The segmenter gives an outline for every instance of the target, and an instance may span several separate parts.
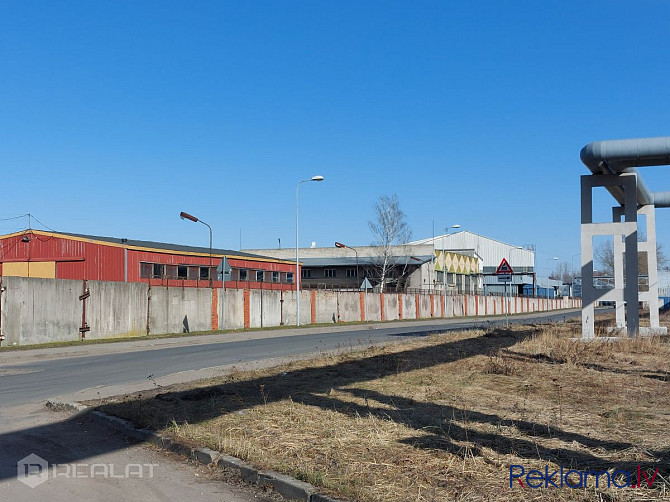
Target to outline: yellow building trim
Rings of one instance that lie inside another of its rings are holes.
[[[5,276],[24,277],[43,278],[55,278],[55,267],[56,265],[54,261],[47,261],[43,262],[9,262],[3,263],[2,270],[2,275]]]

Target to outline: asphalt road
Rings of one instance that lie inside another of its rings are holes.
[[[108,388],[120,389],[125,385],[133,383],[148,386],[166,376],[182,372],[192,372],[209,368],[218,368],[252,361],[301,355],[387,342],[409,337],[425,336],[433,333],[504,324],[506,319],[499,317],[490,319],[472,318],[433,321],[420,323],[408,322],[390,326],[383,324],[352,328],[338,326],[326,331],[321,329],[316,333],[295,330],[290,334],[278,337],[276,332],[255,331],[249,339],[238,341],[217,340],[209,336],[210,343],[190,344],[188,338],[174,339],[169,347],[147,347],[142,350],[135,349],[125,352],[98,353],[107,349],[114,352],[113,345],[100,345],[97,354],[69,357],[67,352],[59,357],[32,361],[28,353],[16,352],[17,362],[8,362],[6,357],[0,367],[0,406],[9,406],[42,401],[56,396],[73,395],[86,389],[96,389],[100,392]],[[510,317],[510,323],[541,323],[559,321],[579,315],[579,310],[552,312]],[[192,373],[181,380],[195,379],[204,375]],[[109,391],[100,394],[109,395]],[[89,393],[88,397],[96,397]]]

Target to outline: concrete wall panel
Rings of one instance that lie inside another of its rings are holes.
[[[227,289],[225,293],[224,307],[225,329],[240,329],[244,328],[244,291],[240,289]]]
[[[281,292],[272,290],[260,290],[252,289],[249,294],[250,302],[250,327],[260,327],[279,326],[281,322]]]
[[[371,322],[377,322],[381,321],[381,298],[379,294],[371,293],[364,293],[364,299],[365,317],[366,321]]]
[[[176,288],[158,287],[152,286],[150,295],[151,297],[149,310],[150,314],[150,333],[154,334],[205,331],[211,330],[211,290],[206,288]],[[124,286],[128,285],[124,283],[117,283]]]
[[[361,319],[360,296],[358,292],[339,292],[339,303],[340,307],[339,312],[341,322],[351,322],[360,321]]]
[[[384,308],[385,320],[399,320],[399,313],[398,294],[384,294]]]
[[[90,291],[90,297],[86,300],[87,310],[87,322],[91,329],[85,336],[92,339],[125,336],[146,336],[147,320],[147,301],[148,285],[140,283],[125,283],[120,287],[118,282],[88,281],[87,285]]]
[[[81,337],[78,330],[81,325],[82,306],[78,298],[82,291],[82,281],[58,281],[50,279],[11,277],[2,277],[2,284],[5,290],[2,294],[2,332],[6,338],[3,345],[25,345],[61,341],[77,340]]]
[[[402,305],[403,319],[416,319],[416,307],[417,309],[416,300],[416,295],[412,294],[402,294]]]
[[[289,325],[296,325],[296,296],[295,291],[285,291],[283,296],[284,300],[283,310],[284,324]],[[300,313],[301,325],[306,325],[311,323],[311,294],[309,290],[304,290],[300,292]]]
[[[320,290],[315,293],[317,298],[316,305],[316,323],[336,323],[338,318],[338,295],[335,291]]]
[[[419,302],[417,307],[418,309],[418,317],[423,318],[431,318],[431,295],[419,295]]]

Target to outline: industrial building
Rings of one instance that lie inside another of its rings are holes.
[[[0,275],[7,276],[133,282],[144,282],[153,285],[184,287],[222,287],[225,278],[225,288],[272,289],[285,290],[294,289],[295,262],[235,251],[107,237],[27,229],[19,232],[0,236]]]
[[[433,281],[437,284],[441,283],[440,273],[441,255],[448,258],[450,253],[455,253],[476,258],[479,268],[477,290],[485,294],[504,294],[506,284],[498,282],[496,271],[503,258],[508,261],[514,272],[511,283],[507,283],[507,292],[518,295],[530,295],[533,291],[537,291],[535,268],[535,254],[533,250],[510,244],[467,231],[459,232],[437,236],[410,242],[408,246],[431,246],[435,251],[437,259]],[[473,276],[468,274],[461,279],[465,281],[467,278],[474,280]]]
[[[481,274],[478,257],[456,252],[435,252],[432,245],[409,245],[391,246],[390,251],[389,266],[385,282],[385,291],[409,291],[413,290],[434,291],[445,291],[455,293],[477,293],[481,287]],[[305,289],[315,288],[330,289],[379,289],[381,263],[380,248],[372,246],[358,246],[352,247],[338,243],[332,247],[300,248],[299,259],[302,265],[301,276],[301,286]],[[285,259],[295,258],[295,249],[262,249],[244,250],[248,252]]]

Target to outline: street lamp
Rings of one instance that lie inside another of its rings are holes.
[[[207,226],[209,230],[209,267],[208,272],[210,287],[212,287],[212,229],[210,225],[203,221],[183,211],[179,213],[182,220],[186,219],[195,222],[199,222]]]
[[[316,175],[309,179],[298,182],[296,186],[296,282],[296,326],[300,326],[300,281],[299,258],[299,188],[302,183],[311,182],[311,181],[318,182],[323,181],[324,177],[320,175]]]
[[[358,254],[356,249],[352,247],[345,244],[339,242],[335,242],[335,244],[334,244],[336,248],[346,248],[350,249],[354,251],[356,256],[356,280],[358,283],[359,275],[359,267]]]
[[[550,281],[549,275],[551,275],[551,267],[549,267],[547,289],[547,298],[549,298],[549,279]],[[547,259],[547,262],[553,261],[557,261],[559,258],[555,256]]]

